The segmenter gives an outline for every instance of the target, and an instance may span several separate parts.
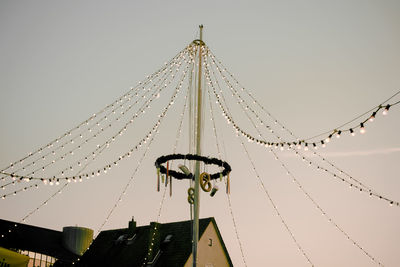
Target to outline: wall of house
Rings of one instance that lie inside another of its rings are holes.
[[[198,244],[198,266],[205,267],[221,267],[230,266],[226,256],[223,248],[219,239],[215,228],[212,222],[210,222],[205,231],[201,237]],[[193,258],[191,254],[184,266],[187,267],[192,267],[192,260]]]

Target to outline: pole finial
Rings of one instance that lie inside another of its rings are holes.
[[[202,42],[202,37],[203,33],[202,35],[203,28],[203,24],[201,24],[200,26],[199,24],[200,34],[200,39]]]

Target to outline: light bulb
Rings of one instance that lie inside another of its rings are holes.
[[[366,132],[365,127],[364,129],[364,125],[362,122],[360,125],[360,133],[363,134]]]
[[[353,129],[351,127],[350,130],[350,134],[353,136],[355,136],[355,133]]]
[[[341,130],[339,130],[336,135],[337,138],[340,138],[341,132]]]
[[[383,115],[387,115],[389,110],[390,106],[388,103],[382,113]]]
[[[373,112],[369,119],[370,122],[373,122],[375,118],[376,112]]]

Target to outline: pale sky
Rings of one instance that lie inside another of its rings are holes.
[[[198,36],[198,24],[204,24],[204,41],[215,55],[246,89],[251,92],[266,109],[297,136],[307,138],[331,130],[376,106],[400,90],[400,1],[245,1],[241,3],[229,1],[144,1],[140,3],[133,1],[4,1],[0,2],[0,120],[2,127],[0,142],[0,169],[60,136],[118,98],[135,85],[157,70]],[[385,266],[399,266],[400,207],[392,207],[386,202],[359,192],[329,175],[307,166],[290,151],[276,151],[281,160],[303,187],[338,226],[364,249]],[[230,125],[226,125],[218,111],[216,115],[223,139],[224,157],[231,165],[231,204],[247,266],[311,266],[289,235],[262,188]],[[374,262],[329,221],[305,195],[267,149],[246,142],[256,168],[277,208],[300,245],[315,266],[376,266]],[[400,113],[399,106],[394,106],[385,117],[379,114],[374,122],[366,125],[366,134],[352,137],[347,134],[318,151],[337,166],[384,196],[400,202],[399,162],[400,158],[399,121]],[[141,154],[98,178],[71,185],[28,218],[26,223],[59,230],[68,225],[79,225],[97,230],[104,221],[130,177]],[[140,226],[156,220],[162,194],[155,191],[156,175],[154,161],[159,156],[172,153],[183,95],[179,96],[176,103],[122,201],[103,229],[125,228],[133,215]],[[220,190],[213,199],[202,193],[201,217],[214,216],[235,266],[244,266],[224,190]],[[36,190],[23,192],[0,201],[1,218],[18,222],[57,190],[55,186],[41,186]],[[186,200],[187,182],[174,181],[174,195],[166,198],[160,222],[188,220],[190,216]],[[119,147],[122,152],[152,126],[145,120],[130,129]],[[211,127],[205,127],[204,154],[217,157]],[[237,106],[231,105],[236,112],[235,121],[251,133],[255,132]],[[187,153],[184,141],[178,145],[178,152]],[[155,114],[162,109],[162,102],[151,107]],[[112,160],[118,151],[102,161]],[[400,100],[399,96],[388,103]]]

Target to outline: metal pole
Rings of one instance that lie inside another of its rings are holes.
[[[199,238],[199,221],[200,199],[199,185],[200,181],[199,179],[200,173],[200,161],[196,161],[195,168],[195,183],[194,187],[195,191],[194,198],[194,207],[193,230],[193,246],[192,250],[193,258],[193,267],[196,267],[197,263],[198,240]],[[202,112],[201,110],[202,102],[201,79],[202,73],[202,45],[203,47],[202,35],[203,25],[200,25],[200,36],[199,49],[198,72],[197,109],[197,117],[196,140],[196,154],[201,156],[201,138],[202,120],[201,116]]]

